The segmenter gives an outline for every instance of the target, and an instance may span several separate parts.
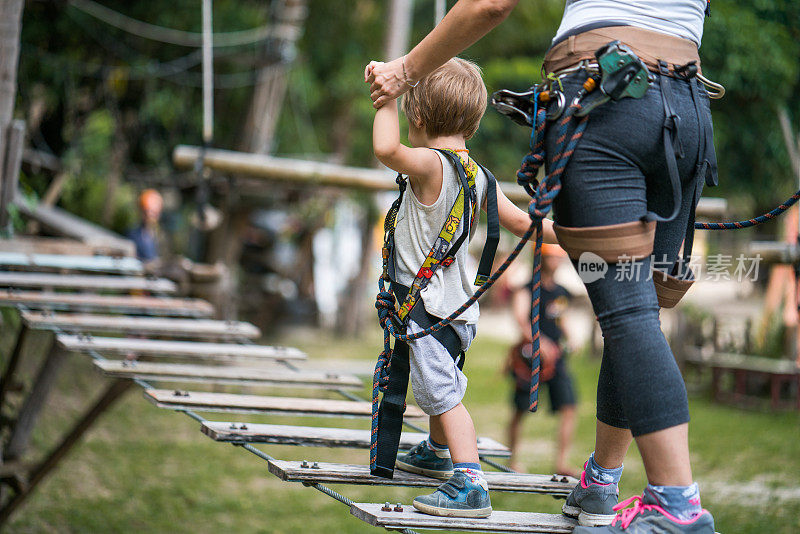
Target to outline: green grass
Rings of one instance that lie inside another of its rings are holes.
[[[311,488],[282,482],[268,473],[264,461],[238,447],[213,442],[198,432],[198,423],[181,414],[153,407],[136,388],[124,396],[99,422],[13,517],[9,532],[258,532],[281,533],[306,532],[366,532],[372,529],[350,516],[346,507]],[[700,483],[704,506],[714,512],[718,531],[725,533],[800,533],[800,415],[747,412],[712,404],[704,398],[692,398],[691,439],[694,473]],[[507,350],[503,342],[481,335],[468,355],[467,374],[471,379],[466,401],[480,433],[504,442],[504,428],[509,415],[510,382],[498,371]],[[36,452],[48,449],[107,383],[94,371],[85,356],[72,355],[33,438]],[[577,468],[593,446],[594,386],[600,362],[582,355],[571,358],[580,394],[579,423],[572,459]],[[336,340],[310,331],[279,340],[305,348],[313,357],[373,359],[380,347],[379,332],[371,332],[367,339]],[[550,473],[553,438],[557,423],[545,402],[542,411],[527,418],[521,460],[531,472]],[[278,458],[368,463],[368,451],[266,446],[261,449]],[[548,497],[495,492],[492,497],[494,508],[557,513],[561,502]],[[357,502],[409,502],[416,493],[412,490],[378,487],[338,486],[334,488]],[[265,417],[207,414],[212,419],[367,427],[367,421]],[[640,492],[646,480],[635,447],[629,454],[621,490],[623,497]],[[10,337],[7,326],[2,337],[2,354],[7,357]],[[28,379],[38,360],[28,358],[25,363]]]

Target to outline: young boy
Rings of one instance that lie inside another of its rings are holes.
[[[397,215],[395,231],[395,262],[397,282],[409,286],[436,241],[462,186],[453,163],[433,148],[446,149],[458,155],[468,172],[475,174],[477,205],[484,206],[488,179],[468,154],[465,142],[476,133],[486,107],[487,93],[478,67],[469,61],[454,58],[414,85],[403,99],[403,110],[409,122],[409,148],[400,142],[397,104],[393,100],[377,110],[374,121],[373,144],[375,155],[385,166],[408,176],[410,191],[406,192]],[[447,350],[431,335],[409,342],[411,384],[417,404],[430,418],[430,436],[407,453],[397,458],[397,468],[449,480],[434,493],[416,498],[413,503],[415,508],[429,514],[462,517],[488,517],[492,511],[487,486],[479,462],[474,425],[462,401],[468,381]],[[446,317],[464,303],[474,291],[474,273],[468,273],[467,246],[461,246],[452,264],[440,267],[420,294],[426,311],[436,319]],[[501,224],[520,237],[530,225],[529,216],[510,202],[498,189],[498,210]],[[451,324],[465,352],[475,335],[479,311],[477,302]],[[545,221],[544,240],[555,243],[551,221]],[[408,334],[420,331],[419,324],[410,319],[407,328]],[[460,236],[464,221],[471,214],[465,213],[455,234]],[[366,67],[365,80],[378,63],[372,62]]]

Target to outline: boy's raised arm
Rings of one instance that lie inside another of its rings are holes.
[[[531,220],[527,212],[518,207],[507,198],[499,187],[497,189],[497,198],[500,223],[503,227],[520,237],[525,233],[531,224]],[[553,222],[548,219],[543,219],[543,241],[546,243],[557,244],[558,242],[553,229]]]
[[[395,171],[414,177],[428,177],[436,174],[437,169],[441,168],[440,160],[434,152],[426,148],[411,148],[401,143],[399,129],[399,119],[396,101],[392,101],[376,111],[373,129],[373,149],[376,157],[386,166]]]

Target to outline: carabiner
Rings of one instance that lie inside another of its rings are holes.
[[[551,95],[553,94],[557,95],[556,97],[557,101],[556,103],[556,107],[552,115],[548,113],[546,117],[546,121],[554,121],[558,119],[563,113],[566,108],[566,98],[564,93],[560,91],[551,90]]]
[[[524,92],[516,92],[508,90],[500,90],[493,93],[491,97],[491,104],[497,111],[506,116],[516,123],[525,126],[532,126],[534,122],[533,111],[535,106],[532,99],[537,94],[536,90],[533,88]]]

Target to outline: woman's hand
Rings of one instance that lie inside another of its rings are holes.
[[[375,61],[370,62],[365,69],[365,82],[370,84],[371,98],[373,101],[373,107],[377,109],[381,108],[386,103],[394,100],[406,92],[410,87],[406,81],[403,70],[403,59],[402,57],[387,63]]]

